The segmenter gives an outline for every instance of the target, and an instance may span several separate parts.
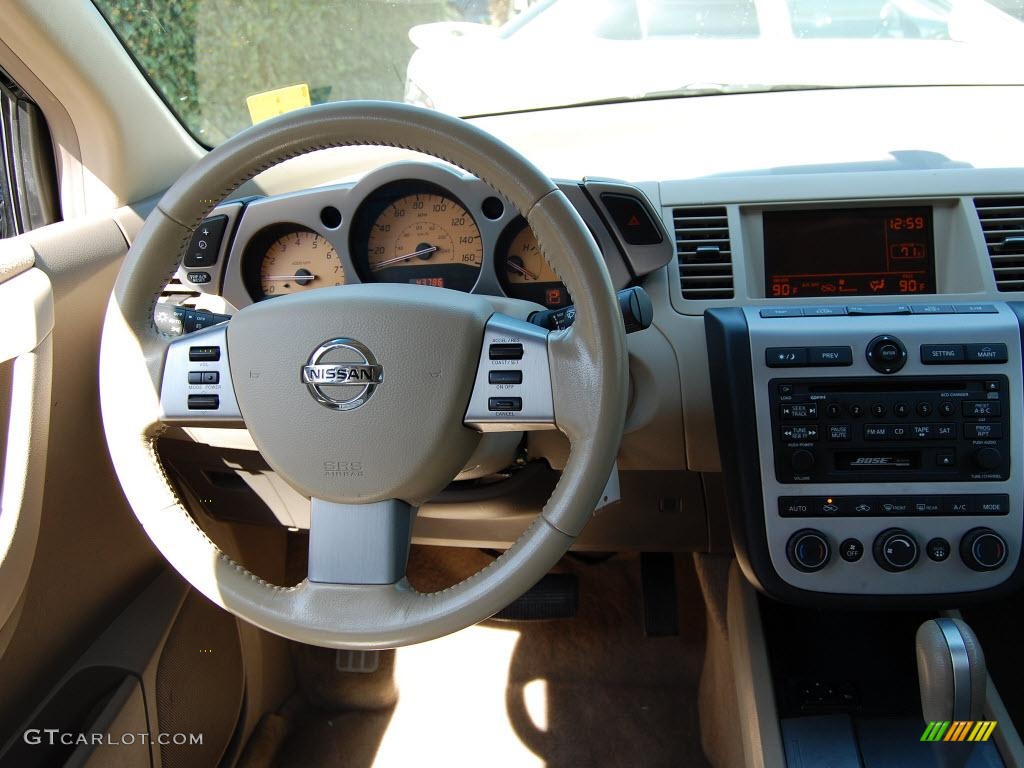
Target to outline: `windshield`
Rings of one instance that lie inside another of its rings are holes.
[[[831,87],[1024,83],[1024,0],[572,0],[174,0],[95,0],[96,5],[173,111],[202,143],[212,146],[254,123],[312,103],[365,98],[403,101],[464,116],[606,101],[698,94]]]

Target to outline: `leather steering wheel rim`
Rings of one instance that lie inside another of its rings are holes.
[[[591,516],[611,471],[622,435],[627,397],[627,355],[622,321],[608,273],[591,234],[565,195],[538,169],[509,146],[467,122],[435,112],[391,102],[342,102],[321,105],[283,115],[245,130],[210,152],[167,191],[146,221],[122,265],[107,309],[100,354],[100,393],[104,427],[113,464],[134,513],[156,547],[187,581],[218,605],[261,628],[296,641],[330,647],[373,649],[396,647],[436,638],[488,618],[535,584],[567,550]],[[372,145],[411,149],[458,166],[487,182],[521,211],[536,234],[541,249],[576,301],[577,318],[570,330],[552,333],[548,345],[556,423],[571,441],[569,457],[555,490],[540,514],[508,551],[479,573],[439,593],[419,594],[404,579],[392,585],[361,586],[305,582],[285,588],[264,582],[223,553],[194,522],[160,464],[155,442],[167,427],[160,420],[160,389],[168,340],[153,323],[154,306],[196,228],[214,206],[247,180],[284,160],[322,148]]]

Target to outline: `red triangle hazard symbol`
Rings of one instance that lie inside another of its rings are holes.
[[[638,217],[634,213],[627,222],[627,226],[639,226],[641,222]]]

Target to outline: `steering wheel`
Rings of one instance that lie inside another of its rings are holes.
[[[109,453],[128,501],[152,542],[176,570],[211,601],[268,631],[310,645],[381,650],[436,638],[488,618],[535,584],[564,554],[589,520],[607,481],[622,437],[627,393],[627,359],[623,325],[607,270],[592,236],[567,198],[544,174],[509,146],[465,121],[402,104],[369,101],[325,104],[282,115],[244,131],[211,151],[168,190],[148,218],[123,263],[106,312],[100,356],[100,397]],[[486,181],[525,216],[541,249],[576,301],[577,319],[568,330],[550,333],[496,309],[490,298],[433,287],[387,284],[332,287],[275,298],[243,308],[227,323],[174,339],[161,334],[153,322],[155,304],[196,228],[216,203],[261,171],[292,157],[327,147],[377,145],[415,150],[454,164]],[[418,593],[404,577],[415,510],[458,475],[486,430],[561,429],[572,445],[565,468],[546,506],[510,549],[474,576],[437,593]],[[268,584],[225,555],[194,522],[160,463],[155,440],[173,424],[245,426],[270,467],[312,502],[307,579],[292,588]],[[487,372],[504,367],[523,372],[521,386],[491,384]],[[188,373],[216,374],[216,384],[188,385]]]

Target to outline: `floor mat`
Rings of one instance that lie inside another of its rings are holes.
[[[277,756],[283,768],[314,766],[398,766],[419,765],[478,766],[483,762],[496,766],[708,766],[701,751],[697,715],[697,690],[704,645],[703,605],[688,556],[678,560],[681,635],[674,637],[644,638],[638,557],[616,557],[596,565],[565,560],[559,569],[576,573],[580,580],[580,609],[576,619],[546,622],[488,622],[430,643],[397,650],[393,666],[399,697],[396,706],[378,710],[328,712],[314,708],[293,722],[291,735]],[[410,560],[410,580],[421,590],[444,587],[487,564],[487,555],[473,550],[415,548]]]

